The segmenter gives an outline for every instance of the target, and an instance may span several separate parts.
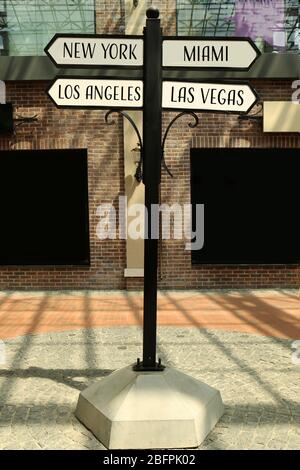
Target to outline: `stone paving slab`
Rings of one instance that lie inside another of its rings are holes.
[[[96,380],[100,380],[112,371],[134,362],[141,354],[142,334],[139,326],[86,329],[65,332],[26,336],[5,340],[7,362],[0,366],[0,449],[105,449],[78,421],[73,415],[79,392]],[[187,327],[164,327],[159,327],[159,355],[164,363],[178,368],[220,390],[226,409],[224,416],[199,449],[300,449],[300,367],[291,362],[291,340],[268,337],[245,333]]]

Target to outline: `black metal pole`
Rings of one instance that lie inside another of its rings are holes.
[[[145,238],[144,247],[144,314],[143,337],[143,362],[137,364],[136,369],[141,370],[163,370],[162,364],[156,362],[157,301],[157,279],[158,257],[158,237],[151,238],[151,208],[159,203],[159,190],[161,171],[161,152],[162,116],[162,34],[158,10],[152,7],[147,10],[146,26],[144,30],[144,99],[143,122],[143,180],[145,187],[145,201],[146,213],[145,225],[148,237]]]

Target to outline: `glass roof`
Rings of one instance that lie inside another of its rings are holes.
[[[0,32],[3,37],[2,42],[6,43],[2,49],[8,49],[6,55],[42,55],[44,48],[55,33],[81,33],[86,34],[95,32],[95,9],[94,0],[0,0]]]
[[[299,26],[299,21],[300,9],[299,0],[232,0],[228,1],[224,0],[177,0],[177,27],[178,35],[223,36],[249,36],[255,41],[260,42],[264,41],[264,50],[282,50],[294,52],[298,52],[300,48]]]

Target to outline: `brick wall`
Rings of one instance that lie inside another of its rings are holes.
[[[38,122],[18,127],[16,136],[8,138],[0,138],[0,150],[17,149],[88,148],[91,264],[90,268],[66,267],[0,267],[0,289],[67,289],[71,288],[110,289],[138,289],[142,287],[142,279],[124,279],[124,270],[126,266],[125,240],[99,241],[96,236],[96,226],[99,220],[95,212],[99,203],[117,201],[119,195],[124,195],[124,173],[123,136],[121,119],[116,116],[115,125],[107,126],[104,121],[105,111],[58,110],[47,97],[45,92],[48,82],[13,82],[7,84],[7,100],[13,103],[16,115],[29,116],[38,114]],[[261,122],[238,121],[237,116],[231,115],[199,113],[200,123],[197,129],[188,128],[189,118],[184,116],[172,129],[166,145],[166,159],[174,175],[173,180],[163,172],[162,181],[162,203],[190,203],[190,183],[189,150],[191,146],[204,147],[288,147],[300,148],[300,134],[263,134]],[[185,251],[183,241],[164,240],[162,244],[160,282],[161,288],[210,288],[221,287],[230,288],[261,287],[298,287],[300,283],[300,267],[282,266],[204,267],[191,265],[190,253]],[[97,0],[97,32],[118,32],[124,20],[124,9],[120,1]],[[263,100],[291,100],[291,82],[282,80],[253,80],[252,84],[257,90]],[[176,34],[174,1],[156,1],[163,19],[164,33]],[[175,113],[165,113],[163,121],[165,128]]]
[[[23,288],[62,288],[109,288],[122,289],[125,285],[123,274],[125,263],[125,242],[119,240],[99,241],[96,236],[96,226],[99,220],[96,214],[97,206],[102,202],[112,202],[117,199],[120,194],[124,194],[123,145],[122,121],[119,117],[115,117],[116,125],[107,126],[104,120],[105,112],[96,110],[79,111],[75,110],[58,110],[51,102],[45,93],[48,83],[44,82],[16,82],[7,84],[7,100],[13,103],[16,115],[27,116],[38,115],[38,122],[18,127],[14,137],[0,139],[0,150],[83,148],[88,148],[89,201],[90,221],[91,268],[65,267],[46,267],[40,268],[28,267],[0,267],[0,289]]]
[[[174,125],[170,133],[167,142],[165,155],[166,161],[173,174],[173,180],[163,170],[162,177],[162,203],[172,204],[177,203],[183,204],[190,202],[190,147],[243,147],[300,148],[300,135],[292,133],[278,134],[264,134],[262,128],[262,122],[256,121],[240,121],[236,115],[231,115],[206,113],[198,113],[199,119],[199,126],[195,129],[189,129],[190,117],[184,117]],[[188,288],[261,288],[300,287],[300,266],[229,266],[225,267],[215,266],[191,266],[191,254],[184,249],[185,241],[171,240],[163,240],[161,245],[159,286],[163,288],[183,289]],[[256,89],[262,100],[280,100],[287,101],[291,99],[291,82],[284,80],[252,80],[251,84]],[[142,285],[142,281],[138,279],[127,279],[127,289],[137,289]],[[171,113],[164,113],[164,129],[175,114]]]
[[[123,32],[122,28],[125,24],[125,6],[124,1],[116,0],[95,0],[96,22],[96,34],[119,34]]]

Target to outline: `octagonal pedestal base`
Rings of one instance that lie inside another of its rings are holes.
[[[134,372],[132,366],[128,366],[95,383],[80,393],[76,411],[76,417],[109,449],[143,449],[176,448],[191,448],[199,446],[223,414],[224,408],[219,391],[175,369],[167,367],[163,372]]]

